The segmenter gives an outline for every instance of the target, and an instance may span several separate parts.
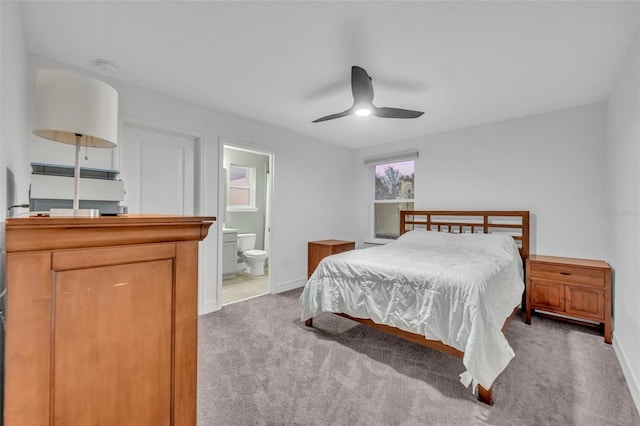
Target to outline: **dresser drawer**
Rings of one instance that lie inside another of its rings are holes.
[[[355,243],[353,242],[343,244],[334,246],[332,250],[332,254],[336,254],[349,251],[355,250]]]
[[[530,274],[531,278],[537,278],[550,280],[569,283],[574,283],[597,286],[604,287],[604,271],[601,269],[591,269],[559,264],[545,264],[537,263],[531,267]]]

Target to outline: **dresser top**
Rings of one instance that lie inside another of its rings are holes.
[[[156,215],[130,215],[106,216],[94,218],[82,217],[40,217],[8,218],[5,223],[6,229],[6,253],[44,250],[70,249],[118,245],[145,244],[151,243],[197,240],[203,240],[207,235],[209,228],[216,218],[210,217]]]
[[[610,267],[606,261],[600,260],[585,259],[577,258],[559,257],[555,256],[535,255],[531,255],[528,259],[532,262],[560,264],[574,266],[596,268],[602,268],[609,269]]]
[[[115,216],[103,216],[95,218],[87,217],[60,217],[38,216],[7,218],[6,223],[6,228],[27,226],[29,227],[48,226],[83,226],[90,225],[101,226],[116,225],[139,224],[179,223],[208,222],[213,222],[217,219],[212,216],[203,217],[195,216],[163,215],[159,214],[124,214]]]
[[[308,242],[311,244],[324,245],[330,246],[346,244],[350,244],[354,243],[354,241],[350,241],[331,239],[327,239],[329,240],[324,240],[312,241]]]

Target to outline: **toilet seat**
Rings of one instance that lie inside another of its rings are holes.
[[[245,258],[248,268],[248,269],[245,271],[251,275],[264,275],[264,265],[267,258],[267,252],[263,250],[255,250],[248,250],[243,253],[243,257]]]

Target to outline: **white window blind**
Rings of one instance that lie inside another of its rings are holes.
[[[418,151],[409,151],[407,152],[388,154],[374,157],[366,158],[363,163],[367,166],[382,164],[391,163],[402,161],[411,160],[417,159],[419,154]]]

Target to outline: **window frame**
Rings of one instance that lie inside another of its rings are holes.
[[[257,212],[259,208],[256,208],[256,168],[254,167],[230,163],[227,173],[227,212]],[[249,189],[249,205],[231,205],[231,191],[233,188],[242,189]],[[249,185],[245,186],[241,185],[232,185],[231,180],[231,172],[232,168],[241,169],[248,171],[248,175]]]
[[[371,188],[370,213],[369,237],[364,242],[370,244],[383,245],[397,240],[397,238],[381,238],[376,236],[376,231],[375,214],[376,204],[403,203],[413,203],[415,209],[415,173],[417,156],[412,158],[390,158],[386,161],[376,161],[375,163],[369,164],[371,176],[370,179]],[[412,191],[414,198],[409,199],[405,198],[399,199],[390,199],[376,200],[376,167],[380,166],[389,165],[402,162],[409,162],[410,160],[413,164],[413,173],[414,179]]]

